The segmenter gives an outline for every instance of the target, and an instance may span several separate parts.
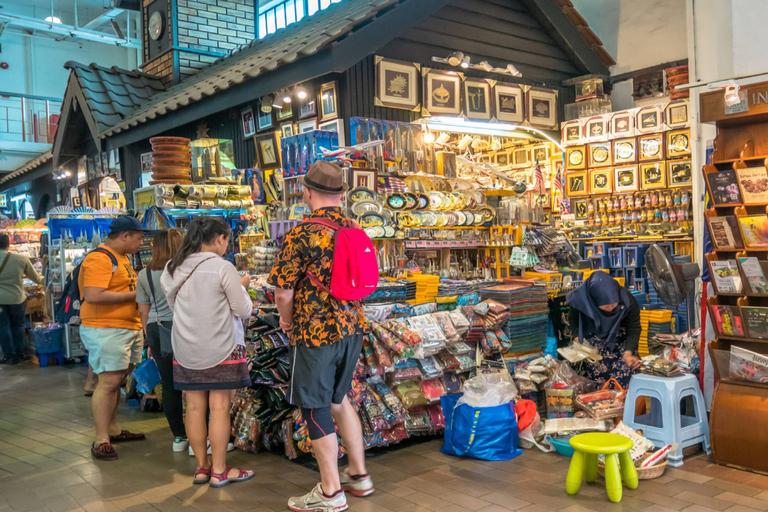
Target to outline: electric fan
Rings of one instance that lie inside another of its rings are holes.
[[[687,297],[687,316],[688,330],[691,330],[691,321],[695,314],[695,302],[694,298],[695,282],[700,273],[699,266],[695,263],[676,263],[668,252],[654,243],[645,254],[645,265],[652,283],[661,300],[666,304],[674,308],[678,308]]]

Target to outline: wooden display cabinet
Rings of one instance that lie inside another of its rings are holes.
[[[768,307],[768,293],[756,292],[748,283],[738,258],[757,257],[764,274],[768,266],[768,248],[749,245],[746,240],[729,244],[723,233],[731,229],[721,220],[716,235],[713,253],[707,254],[705,264],[710,265],[712,261],[736,260],[743,287],[740,292],[720,293],[715,284],[715,296],[707,300],[710,311],[713,306],[730,306],[737,309],[743,320],[744,336],[721,335],[716,325],[716,339],[708,346],[718,378],[711,406],[710,431],[713,458],[717,463],[758,472],[768,472],[768,429],[758,427],[768,424],[768,383],[736,379],[731,364],[731,348],[735,346],[768,356],[768,339],[751,338],[742,307]],[[701,122],[717,122],[717,136],[714,142],[713,165],[704,166],[705,181],[714,205],[705,214],[710,235],[713,236],[711,218],[722,217],[766,216],[767,201],[756,201],[752,190],[752,198],[745,201],[741,182],[730,177],[727,181],[724,175],[742,168],[765,165],[768,154],[768,105],[761,100],[768,92],[768,82],[744,86],[748,108],[745,112],[727,113],[722,90],[704,94],[700,98]],[[715,171],[724,179],[719,183],[713,179]],[[742,190],[736,193],[736,185]]]

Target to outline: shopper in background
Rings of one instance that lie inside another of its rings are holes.
[[[334,230],[321,224],[303,222],[288,233],[268,280],[274,286],[281,327],[291,338],[291,363],[292,377],[289,393],[289,401],[300,408],[307,423],[313,450],[319,465],[322,481],[306,496],[290,498],[288,505],[292,511],[341,511],[347,508],[346,491],[358,497],[366,497],[375,491],[366,469],[362,431],[359,418],[346,396],[350,390],[354,371],[362,349],[362,339],[368,328],[360,301],[342,302],[321,291],[308,276],[310,272],[329,289],[334,251]],[[341,195],[347,188],[342,179],[342,170],[337,164],[319,160],[302,179],[304,186],[304,201],[312,210],[311,218],[322,218],[340,225],[349,222],[339,206]],[[334,420],[340,431],[349,461],[348,469],[340,477],[338,465],[338,445]]]
[[[25,321],[26,299],[23,282],[25,276],[36,283],[42,283],[42,278],[37,274],[28,258],[22,255],[9,252],[10,240],[8,235],[0,232],[0,347],[3,353],[3,357],[0,364],[16,364],[20,361],[31,358],[25,354]]]
[[[144,237],[144,229],[135,217],[124,215],[113,220],[106,241],[83,259],[79,277],[79,288],[81,292],[80,326],[80,337],[88,352],[89,362],[98,380],[92,399],[92,408],[96,430],[95,440],[91,448],[92,455],[99,460],[115,460],[119,457],[111,444],[119,442],[143,440],[145,434],[135,434],[119,428],[116,423],[116,415],[121,393],[121,382],[132,369],[132,365],[140,362],[143,345],[142,326],[136,302],[136,292],[137,278],[128,255],[137,253]]]
[[[141,270],[138,276],[136,300],[151,357],[156,361],[162,380],[162,400],[163,410],[175,439],[172,447],[174,452],[182,452],[188,449],[189,445],[184,424],[182,392],[174,388],[173,373],[173,354],[161,347],[161,326],[169,332],[173,329],[173,314],[168,304],[160,282],[160,278],[167,263],[179,250],[183,241],[183,235],[179,230],[170,229],[156,234],[152,241],[152,258],[147,267]]]
[[[229,468],[226,463],[227,448],[230,437],[230,406],[234,390],[249,386],[250,380],[245,350],[242,320],[249,318],[252,312],[252,301],[245,287],[251,282],[247,275],[241,278],[233,265],[221,257],[227,251],[231,235],[230,227],[223,219],[216,217],[198,217],[190,223],[181,248],[169,262],[161,278],[161,283],[174,317],[173,327],[174,381],[176,389],[186,391],[186,425],[190,445],[198,462],[194,480],[196,484],[210,483],[211,487],[220,487],[252,478],[255,472]],[[206,440],[210,440],[212,460],[207,457]]]
[[[588,377],[601,384],[614,377],[626,389],[633,372],[640,367],[641,363],[637,355],[640,334],[642,329],[640,321],[640,308],[635,298],[612,277],[605,272],[596,271],[579,288],[569,293],[566,299],[569,306],[569,327],[575,341],[586,342],[596,348],[603,359],[587,365]]]

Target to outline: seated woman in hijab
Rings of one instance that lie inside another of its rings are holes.
[[[588,377],[601,384],[613,377],[623,386],[627,387],[632,374],[642,365],[637,355],[639,339],[641,333],[640,308],[635,298],[612,277],[603,271],[593,273],[579,288],[569,293],[566,299],[570,308],[569,315],[570,329],[575,341],[586,342],[596,348],[602,357],[601,361],[587,364]]]

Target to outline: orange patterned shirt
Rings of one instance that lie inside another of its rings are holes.
[[[291,343],[295,345],[302,344],[309,347],[314,347],[338,342],[343,336],[369,333],[369,326],[364,314],[360,301],[341,301],[318,289],[306,275],[307,271],[312,272],[326,287],[330,287],[334,249],[333,244],[334,231],[320,224],[303,222],[291,229],[287,235],[273,268],[266,282],[278,289],[294,290],[293,319],[294,326],[291,335]],[[318,208],[309,218],[322,217],[338,224],[347,220],[339,207]]]

